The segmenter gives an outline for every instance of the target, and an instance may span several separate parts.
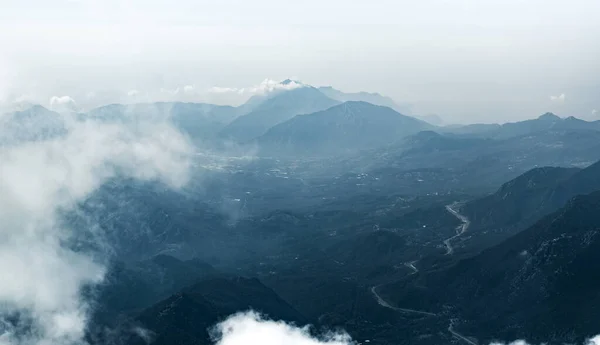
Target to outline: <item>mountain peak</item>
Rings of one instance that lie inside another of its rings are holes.
[[[561,118],[555,114],[550,112],[548,112],[538,117],[538,120],[552,121],[556,121],[561,120]]]
[[[294,84],[303,85],[302,83],[296,80],[294,80],[288,78],[279,83],[282,85],[287,85]]]

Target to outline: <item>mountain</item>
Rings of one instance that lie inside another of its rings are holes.
[[[94,310],[96,320],[104,323],[111,322],[116,316],[124,313],[142,310],[190,285],[220,274],[212,266],[196,259],[183,261],[169,255],[158,255],[149,259],[135,262],[113,262],[110,266],[104,281],[98,288],[98,307]]]
[[[444,125],[444,121],[439,115],[435,114],[426,114],[424,115],[412,115],[415,117],[419,119],[429,123],[433,125],[440,126]]]
[[[488,242],[494,236],[505,238],[532,224],[537,220],[565,205],[568,200],[577,195],[590,193],[600,189],[600,161],[584,169],[548,167],[534,169],[504,184],[498,191],[491,195],[467,203],[463,208],[463,212],[471,221],[472,232],[485,231]]]
[[[153,334],[153,344],[160,345],[181,344],[208,345],[213,344],[209,332],[210,328],[226,317],[238,312],[253,310],[263,313],[276,320],[282,320],[302,324],[306,323],[306,318],[299,313],[273,291],[256,279],[238,278],[217,278],[204,280],[183,290],[143,311],[136,319],[139,323]],[[144,344],[143,339],[139,339],[138,342],[127,342],[131,344]]]
[[[184,133],[188,135],[193,139],[199,140],[211,138],[235,118],[240,115],[240,110],[234,107],[199,103],[167,102],[158,102],[156,103],[144,103],[128,105],[120,104],[113,104],[94,109],[84,115],[92,118],[111,121],[136,121],[140,118],[149,119],[163,120],[167,119],[172,122],[174,126]]]
[[[360,101],[391,108],[402,113],[410,113],[410,105],[405,105],[407,104],[400,105],[390,98],[391,97],[384,96],[378,93],[361,92],[349,93],[343,92],[330,86],[318,87],[322,93],[331,98],[341,102],[354,101]]]
[[[221,137],[243,142],[253,139],[265,133],[269,128],[286,121],[300,114],[309,114],[329,108],[340,103],[328,97],[315,88],[307,86],[279,92],[255,106],[251,112],[237,118],[224,128],[220,133]]]
[[[389,144],[407,135],[431,128],[433,126],[414,118],[402,115],[388,107],[378,106],[369,103],[352,101],[344,103],[316,113],[304,115],[299,115],[270,129],[257,140],[263,154],[290,154],[317,155],[317,156],[348,153]]]
[[[28,108],[0,115],[0,144],[8,145],[18,143],[24,141],[33,141],[46,140],[62,136],[67,133],[66,123],[61,115],[38,105],[34,105]]]
[[[537,118],[528,120],[510,123],[506,123],[501,125],[495,124],[474,124],[457,127],[445,127],[448,132],[459,134],[468,134],[481,136],[498,139],[504,139],[526,135],[542,131],[553,130],[568,130],[572,131],[577,130],[589,130],[600,131],[600,121],[585,121],[574,117],[562,118],[552,113],[545,113]]]
[[[583,343],[584,338],[595,335],[600,327],[600,313],[597,307],[600,301],[600,191],[571,199],[564,207],[542,219],[532,226],[502,243],[468,259],[463,260],[454,266],[444,271],[431,272],[385,288],[385,294],[395,295],[394,302],[407,308],[429,308],[433,310],[446,306],[461,333],[475,336],[481,344],[500,339],[526,339],[531,343]]]

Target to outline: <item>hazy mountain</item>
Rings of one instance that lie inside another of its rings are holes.
[[[424,115],[411,115],[413,116],[424,121],[429,123],[433,125],[440,126],[444,125],[444,121],[439,115],[435,114],[426,114]]]
[[[168,118],[179,130],[188,135],[193,139],[207,139],[215,136],[218,132],[239,115],[241,110],[234,107],[199,103],[167,102],[158,102],[156,103],[144,103],[128,105],[118,104],[109,105],[94,109],[84,115],[99,119],[111,121],[135,121],[140,118],[148,118],[163,119]]]
[[[18,143],[24,141],[29,141],[46,140],[67,134],[66,125],[62,116],[39,105],[34,105],[23,110],[16,111],[0,115],[0,144],[8,145]]]
[[[302,87],[286,91],[280,92],[258,104],[250,113],[240,116],[223,129],[220,133],[222,137],[236,140],[242,142],[250,140],[263,134],[270,128],[278,124],[286,121],[300,114],[308,114],[323,110],[340,103],[328,97],[315,88],[311,87]]]
[[[352,102],[344,103],[316,113],[304,115],[299,115],[270,129],[257,140],[263,154],[288,154],[323,155],[342,154],[389,144],[411,134],[431,128],[429,124],[411,117],[405,116],[387,107],[379,106],[364,102]]]
[[[360,101],[391,108],[399,112],[409,114],[410,112],[410,105],[406,104],[401,105],[397,103],[391,98],[378,93],[360,92],[349,93],[338,90],[330,86],[325,86],[317,88],[327,96],[340,102],[355,101]]]
[[[445,128],[446,131],[458,134],[468,134],[482,136],[499,139],[503,139],[525,135],[548,130],[589,130],[600,131],[600,121],[585,121],[574,117],[562,118],[552,113],[545,113],[537,118],[523,121],[501,124],[503,125],[493,124],[473,124],[459,127],[451,126]]]

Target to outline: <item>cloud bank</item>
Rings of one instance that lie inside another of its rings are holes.
[[[179,133],[166,123],[148,123],[132,129],[122,124],[100,123],[92,120],[80,121],[64,118],[69,130],[66,134],[42,141],[28,141],[0,147],[0,270],[2,277],[0,288],[0,345],[82,344],[90,306],[81,296],[83,287],[101,282],[105,273],[104,258],[96,253],[73,249],[74,233],[79,237],[87,232],[92,236],[95,229],[69,228],[60,221],[60,214],[72,209],[110,178],[124,176],[147,180],[159,180],[174,188],[182,187],[188,179],[190,146]],[[71,99],[58,97],[56,103],[70,103]]]
[[[271,345],[350,345],[355,344],[347,334],[343,333],[333,333],[327,334],[321,337],[316,337],[311,334],[308,326],[300,328],[282,321],[274,321],[266,319],[259,314],[251,311],[233,315],[216,326],[214,330],[214,340],[216,345],[246,345],[250,344]]]

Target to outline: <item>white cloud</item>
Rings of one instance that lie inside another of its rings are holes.
[[[220,87],[216,86],[212,87],[208,90],[211,93],[237,93],[241,90],[237,88]]]
[[[175,96],[179,94],[180,92],[180,88],[172,89],[174,90],[162,88],[160,90],[161,93],[166,94],[170,96]]]
[[[499,342],[493,342],[489,344],[491,345],[530,345],[527,341],[523,340],[516,340],[514,341],[509,343]],[[591,338],[590,338],[585,341],[584,345],[600,345],[600,335],[597,335]]]
[[[137,97],[135,96],[139,95],[139,91],[134,89],[129,91],[128,90],[127,95],[130,97]]]
[[[563,93],[559,94],[561,95],[554,96],[550,96],[550,100],[553,102],[562,104],[563,103],[564,103],[566,99],[566,95]]]
[[[597,109],[593,109],[591,112],[592,115],[594,115],[598,114],[598,110]]]
[[[299,82],[291,81],[286,83],[280,82],[270,79],[266,79],[257,85],[241,88],[219,87],[217,86],[209,88],[209,92],[216,93],[235,93],[247,95],[254,95],[267,94],[274,91],[283,90],[290,90],[307,86]]]
[[[3,279],[0,288],[0,345],[44,345],[49,344],[68,345],[82,343],[89,312],[88,304],[81,298],[81,290],[84,286],[102,281],[105,270],[102,260],[96,254],[73,250],[67,244],[74,234],[93,234],[96,230],[92,228],[67,229],[60,221],[58,214],[71,209],[111,177],[122,175],[145,180],[160,180],[175,188],[182,186],[187,180],[191,148],[185,139],[167,123],[144,123],[134,130],[121,124],[101,123],[91,120],[82,122],[71,119],[67,123],[69,132],[64,136],[46,141],[28,142],[0,148],[0,270]],[[7,318],[16,313],[28,321],[11,325]],[[70,98],[57,97],[56,103],[70,103]]]
[[[193,94],[195,91],[195,87],[192,85],[187,85],[183,87],[183,89],[184,93],[189,94]]]
[[[50,108],[55,111],[62,112],[71,112],[79,110],[77,104],[74,99],[69,96],[52,96],[49,101],[50,105]]]
[[[72,104],[76,104],[76,103],[73,98],[72,98],[69,96],[52,96],[50,100],[50,105],[52,106],[57,105]]]
[[[280,321],[267,320],[257,313],[251,311],[233,315],[215,327],[216,339],[216,345],[246,345],[250,344],[271,345],[347,345],[354,344],[349,335],[342,333],[333,333],[327,334],[320,338],[316,338],[311,335],[308,327],[299,327]]]

